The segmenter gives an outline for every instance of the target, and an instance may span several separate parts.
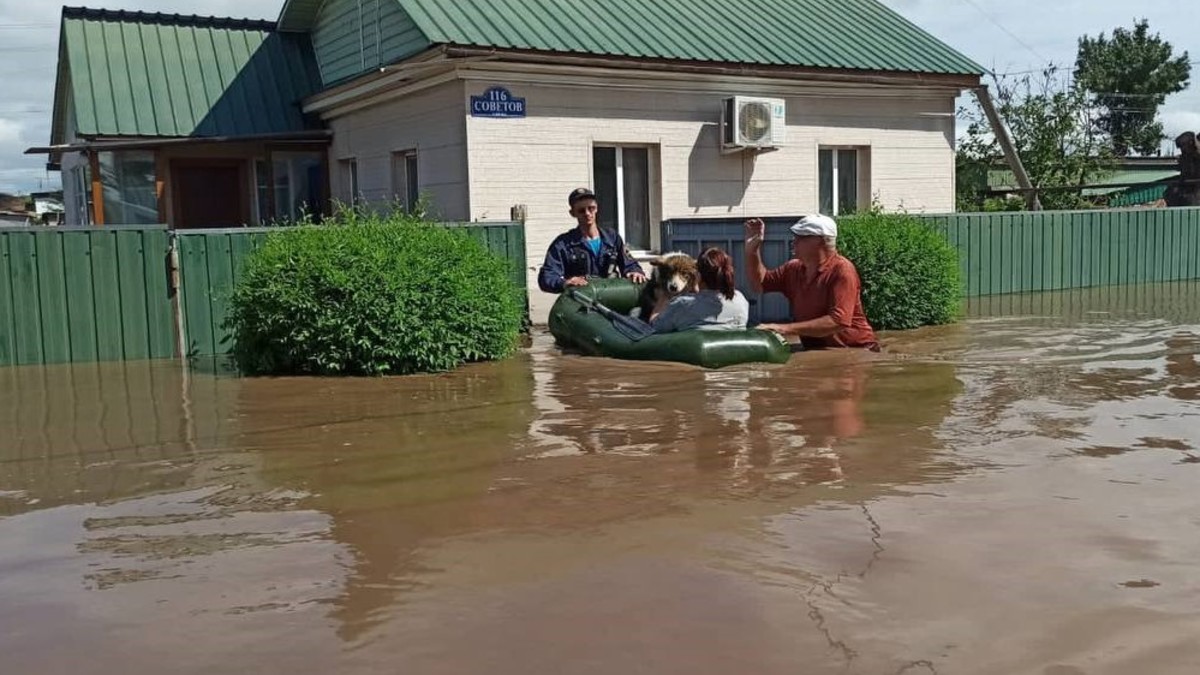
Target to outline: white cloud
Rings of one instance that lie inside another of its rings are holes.
[[[43,167],[39,169],[35,167],[0,170],[0,193],[15,194],[46,190],[56,190],[61,187],[58,172],[49,172]]]
[[[1118,26],[1131,26],[1135,17],[1147,19],[1152,32],[1156,32],[1173,45],[1176,55],[1188,50],[1190,58],[1200,58],[1193,22],[1179,20],[1183,3],[1179,0],[1142,0],[1133,11],[1129,3],[1116,0],[988,0],[882,0],[886,4],[983,66],[1001,74],[1039,70],[1050,62],[1065,68],[1073,67],[1080,36],[1110,34]],[[1184,130],[1200,131],[1200,67],[1194,66],[1193,87],[1169,98],[1161,114],[1166,134],[1172,139]],[[959,103],[970,101],[964,96]]]
[[[1169,139],[1173,139],[1180,134],[1187,131],[1200,132],[1200,112],[1184,110],[1168,110],[1162,112],[1160,116],[1162,121],[1165,133]]]
[[[0,117],[0,145],[19,142],[22,136],[23,124],[17,121]]]

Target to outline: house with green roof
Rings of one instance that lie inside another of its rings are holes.
[[[838,216],[871,204],[946,213],[954,208],[955,98],[980,84],[981,67],[876,0],[502,0],[286,0],[275,22],[64,9],[54,134],[48,151],[64,172],[71,218],[113,223],[157,216],[175,227],[262,221],[328,208],[328,199],[411,206],[423,195],[436,214],[451,220],[509,220],[515,212],[524,217],[531,279],[553,237],[572,226],[566,196],[574,187],[589,186],[600,195],[602,224],[620,231],[632,249],[649,255],[659,248],[657,222],[683,216],[764,216],[819,211]],[[553,297],[532,297],[534,319],[544,318]]]
[[[327,161],[330,133],[318,116],[305,113],[301,102],[323,89],[308,35],[276,31],[276,22],[87,9],[63,8],[50,146],[29,150],[48,154],[50,168],[62,171],[67,224],[170,224],[177,227],[222,227],[296,216],[310,204],[319,205],[328,199]]]

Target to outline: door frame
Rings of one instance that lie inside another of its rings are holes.
[[[248,196],[248,181],[247,158],[171,158],[170,167],[172,186],[172,212],[174,221],[171,229],[179,229],[182,225],[182,184],[178,175],[180,169],[201,168],[226,169],[232,168],[237,170],[239,190],[236,194],[239,217],[244,225],[250,225],[252,221]]]

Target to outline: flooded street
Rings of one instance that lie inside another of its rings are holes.
[[[884,336],[886,354],[799,353],[785,366],[743,366],[721,371],[560,355],[543,333],[518,358],[438,376],[366,380],[239,379],[210,366],[186,372],[171,362],[0,369],[0,673],[76,674],[109,673],[701,674],[938,673],[1075,675],[1200,672],[1200,285],[1172,285],[981,299],[961,325]]]

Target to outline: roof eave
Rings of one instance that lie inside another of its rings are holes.
[[[285,0],[276,23],[276,29],[281,32],[307,32],[311,30],[318,10],[323,3],[316,0]]]
[[[67,85],[69,81],[69,64],[65,47],[65,18],[60,23],[60,33],[58,49],[58,61],[56,69],[56,78],[52,111],[52,123],[50,137],[51,146],[63,143],[66,137],[65,123],[67,123],[65,111],[69,94]]]
[[[735,63],[674,59],[639,58],[622,56],[528,50],[449,44],[441,47],[443,53],[450,58],[480,57],[485,56],[504,61],[586,66],[591,65],[611,68],[752,76],[756,77],[797,78],[858,83],[939,86],[963,89],[970,89],[980,86],[982,73],[957,73],[875,70],[782,65]]]
[[[59,156],[64,153],[119,150],[148,149],[186,145],[225,144],[238,143],[296,143],[329,145],[332,141],[332,131],[327,129],[238,135],[167,137],[106,137],[102,139],[88,139],[77,143],[28,148],[23,152],[28,155],[41,154]]]

